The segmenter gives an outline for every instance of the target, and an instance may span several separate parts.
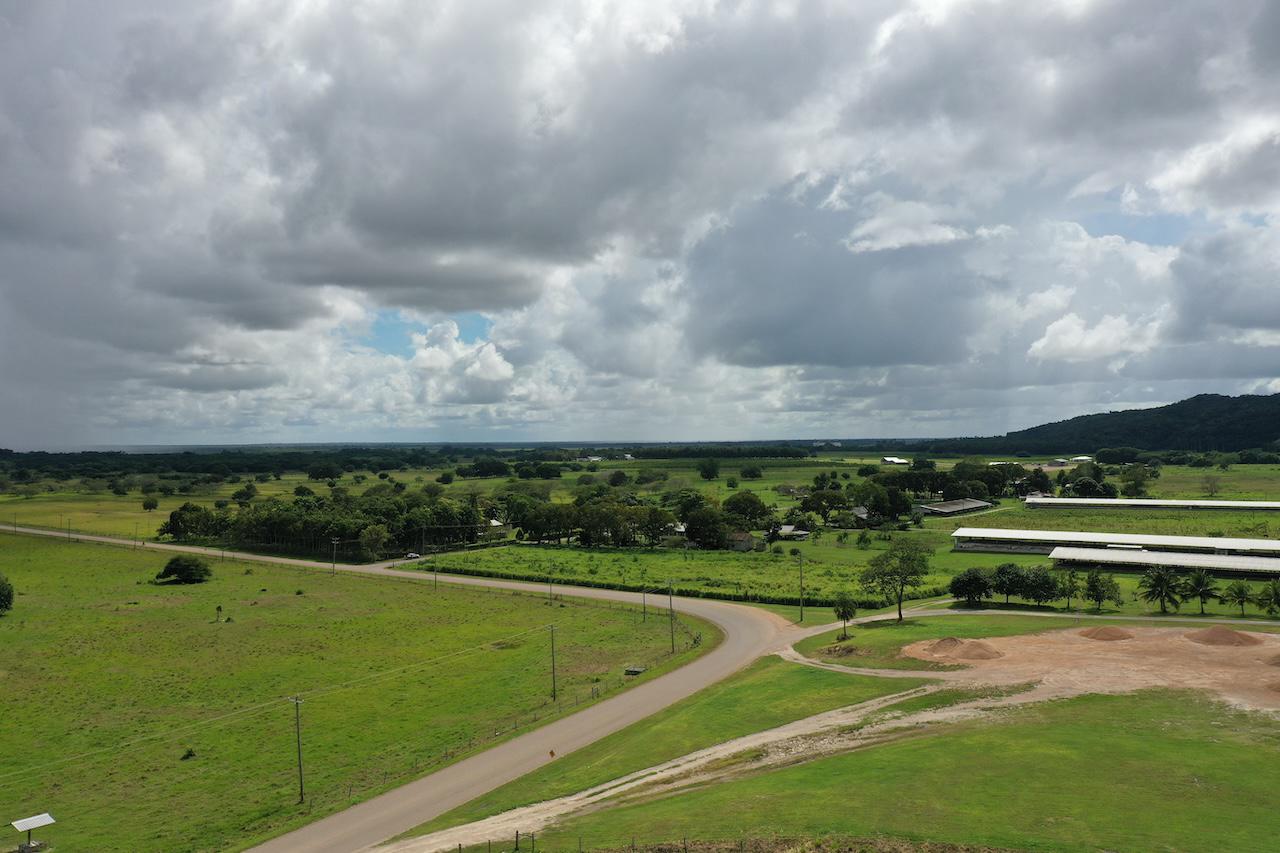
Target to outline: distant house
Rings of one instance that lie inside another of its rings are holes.
[[[627,453],[623,453],[623,459],[629,461],[635,460],[633,454]]]
[[[809,537],[810,531],[789,524],[787,525],[782,525],[778,532],[779,539],[798,541],[804,541]]]
[[[909,465],[911,460],[895,456],[884,456],[881,460],[881,464],[892,465]]]
[[[728,537],[728,549],[741,552],[751,551],[755,546],[755,538],[751,533],[744,531],[732,531]]]
[[[952,516],[989,508],[994,504],[976,499],[966,498],[920,505],[917,507],[922,513],[939,516]]]
[[[851,508],[850,512],[859,522],[866,522],[869,515],[869,510],[864,506],[856,506]]]
[[[1086,455],[1080,455],[1078,456],[1071,457],[1070,462],[1078,463],[1093,462],[1093,457]]]

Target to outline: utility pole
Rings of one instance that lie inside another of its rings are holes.
[[[138,535],[138,531],[139,523],[135,521],[134,540],[134,548],[136,551],[137,547]]]
[[[336,576],[336,549],[339,542],[339,538],[335,536],[336,537],[331,537],[332,552],[331,565],[331,576]]]
[[[670,580],[668,584],[669,598],[669,619],[670,631],[671,653],[675,654],[675,642],[674,629],[675,621],[673,603],[673,592]]]
[[[552,698],[553,702],[557,700],[558,696],[557,686],[556,669],[555,634],[555,627],[553,624],[550,628],[551,664],[552,686]]]
[[[302,749],[300,729],[300,706],[304,700],[296,696],[288,698],[295,706],[295,727],[297,750],[297,758],[299,793],[299,798],[298,803],[301,804],[305,802],[304,780],[303,771]]]
[[[799,576],[800,598],[800,616],[799,621],[804,622],[804,587],[803,564],[803,555],[802,553],[798,555],[799,559]]]
[[[647,622],[647,590],[642,587],[642,622]]]

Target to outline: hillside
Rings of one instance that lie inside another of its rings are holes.
[[[1280,440],[1280,395],[1247,395],[1236,397],[1204,394],[1162,407],[1085,415],[1009,433],[1001,437],[960,439],[929,443],[929,449],[997,453],[1025,451],[1033,453],[1054,453],[1122,446],[1150,450],[1233,451],[1254,448],[1275,448]]]

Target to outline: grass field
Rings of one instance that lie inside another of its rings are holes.
[[[716,643],[715,628],[682,616],[681,652],[671,657],[666,620],[640,621],[634,608],[469,589],[411,581],[309,572],[271,565],[216,561],[211,583],[179,588],[148,583],[169,555],[0,534],[0,567],[19,591],[14,608],[0,623],[0,813],[15,816],[51,811],[59,821],[46,835],[66,850],[234,850],[372,795],[566,711],[623,687],[625,664],[647,664],[647,680]],[[308,804],[297,807],[293,695],[301,695]],[[556,626],[560,705],[550,701],[549,627]],[[707,638],[701,650],[689,650],[691,630]]]
[[[799,665],[768,656],[729,679],[708,688],[662,712],[462,806],[407,834],[416,835],[476,820],[515,807],[573,793],[699,749],[825,711],[916,688],[924,680],[862,678]]]
[[[1156,691],[1120,696],[1090,696],[1017,708],[995,718],[924,730],[890,743],[690,791],[675,797],[597,812],[571,820],[537,838],[545,850],[595,849],[684,839],[727,840],[836,835],[873,836],[1039,850],[1159,850],[1204,851],[1273,849],[1280,824],[1272,799],[1280,756],[1280,722],[1266,715],[1232,712],[1195,694]]]

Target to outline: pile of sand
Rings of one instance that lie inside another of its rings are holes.
[[[1133,639],[1134,634],[1121,628],[1108,626],[1085,629],[1079,632],[1080,636],[1099,641],[1120,641]]]
[[[1264,641],[1260,639],[1216,624],[1211,628],[1189,633],[1185,635],[1190,641],[1211,646],[1230,646],[1234,647],[1259,645]]]
[[[1002,657],[1002,653],[987,643],[979,640],[963,640],[953,637],[945,637],[926,646],[926,651],[935,656],[945,658],[959,660],[989,660]]]

